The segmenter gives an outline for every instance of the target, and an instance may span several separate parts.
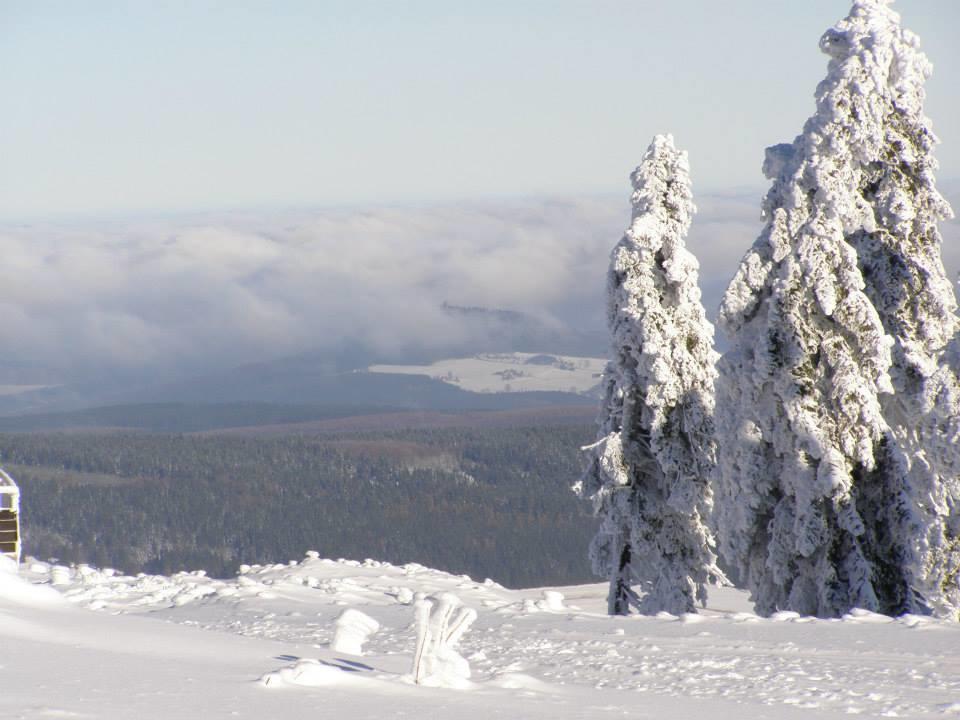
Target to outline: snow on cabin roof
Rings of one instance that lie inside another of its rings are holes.
[[[17,485],[9,475],[0,467],[0,494],[18,494],[19,492]]]

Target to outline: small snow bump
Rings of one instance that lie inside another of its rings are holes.
[[[288,686],[322,687],[340,684],[348,680],[348,673],[335,666],[313,659],[301,659],[291,666],[285,667],[277,671],[268,673],[262,676],[258,682],[264,686],[273,689]]]
[[[893,622],[893,618],[866,610],[861,608],[854,608],[847,614],[843,616],[843,620],[849,622],[883,624]]]
[[[62,565],[55,565],[51,571],[51,583],[56,586],[65,585],[69,585],[73,576],[73,573],[70,568]]]
[[[489,681],[489,685],[500,688],[508,689],[545,692],[551,689],[548,684],[531,676],[522,673],[514,672],[502,672]]]
[[[558,591],[550,590],[542,590],[542,600],[537,601],[538,608],[545,611],[551,611],[555,612],[564,611],[566,608],[564,604],[564,595]]]

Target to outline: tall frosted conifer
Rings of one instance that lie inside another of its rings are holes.
[[[888,562],[901,562],[903,578],[916,597],[906,596],[890,608],[956,617],[960,606],[960,484],[960,437],[957,426],[960,416],[955,369],[950,367],[943,353],[960,328],[954,291],[942,264],[938,222],[953,215],[935,186],[933,149],[937,141],[923,112],[924,83],[932,70],[914,35],[900,28],[898,16],[883,2],[858,2],[850,16],[824,36],[822,43],[831,56],[831,72],[843,76],[829,97],[837,127],[847,131],[845,152],[850,169],[846,235],[857,251],[868,294],[893,341],[891,376],[896,394],[881,396],[882,411],[909,465],[906,477],[884,478],[894,484],[874,489],[876,512],[891,512],[885,523],[909,538],[879,538],[894,552]],[[902,494],[903,507],[886,501]]]
[[[695,611],[695,601],[706,601],[706,584],[718,573],[711,534],[704,522],[712,507],[708,481],[714,469],[712,414],[716,356],[712,348],[713,328],[705,319],[697,283],[698,263],[683,245],[694,210],[686,154],[675,150],[671,136],[656,136],[633,175],[632,222],[613,252],[608,277],[608,322],[612,337],[611,357],[605,376],[605,396],[598,442],[590,448],[590,464],[578,491],[592,499],[601,524],[590,551],[595,572],[610,579],[609,613],[628,614],[631,604],[644,613]]]
[[[817,111],[792,144],[768,148],[764,171],[774,183],[763,204],[768,223],[728,288],[721,307],[720,323],[733,342],[722,361],[718,403],[722,404],[718,509],[722,552],[739,570],[762,614],[784,608],[831,617],[857,606],[891,614],[932,611],[942,615],[956,599],[956,530],[950,526],[956,495],[943,482],[955,476],[956,378],[942,362],[944,345],[956,331],[955,302],[940,261],[936,221],[950,211],[933,186],[931,149],[935,141],[922,114],[922,85],[930,67],[885,0],[857,0],[849,16],[824,35],[819,46],[830,58],[827,78],[817,87]]]

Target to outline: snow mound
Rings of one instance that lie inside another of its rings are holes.
[[[266,687],[273,689],[291,686],[312,687],[327,687],[340,685],[357,681],[347,669],[316,659],[301,659],[290,665],[264,675],[257,681]]]
[[[371,617],[356,609],[349,608],[338,617],[336,623],[336,631],[330,648],[336,652],[357,655],[363,655],[362,647],[369,637],[380,629],[379,623]]]
[[[561,612],[567,609],[564,605],[564,595],[558,591],[552,590],[543,590],[541,600],[537,601],[537,608],[544,611],[557,612]]]
[[[513,672],[505,672],[496,675],[489,681],[489,685],[505,689],[530,691],[535,692],[557,692],[556,688],[538,679],[526,674]]]
[[[21,605],[54,605],[63,603],[61,595],[51,588],[41,585],[34,584],[18,575],[16,562],[4,556],[0,556],[0,600]]]
[[[190,605],[242,604],[254,600],[276,600],[283,603],[306,593],[315,600],[317,593],[340,605],[379,605],[412,604],[416,591],[431,595],[454,590],[470,603],[487,601],[503,605],[507,597],[502,586],[492,581],[476,582],[465,575],[454,575],[412,563],[400,566],[368,559],[364,561],[321,559],[312,551],[301,561],[261,565],[241,565],[237,577],[230,579],[210,579],[204,571],[179,572],[170,576],[139,574],[130,577],[110,568],[101,570],[84,564],[68,567],[31,560],[25,572],[33,582],[53,585],[71,602],[89,608],[129,613],[157,611]]]
[[[885,624],[893,622],[893,618],[863,609],[859,608],[854,608],[849,613],[844,615],[842,619],[847,622]]]

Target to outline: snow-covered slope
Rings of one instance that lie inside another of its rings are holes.
[[[467,391],[486,393],[547,391],[581,393],[588,393],[599,385],[606,360],[599,358],[562,356],[513,352],[509,353],[485,353],[467,358],[456,358],[441,360],[428,365],[373,365],[368,368],[369,372],[377,373],[423,375],[455,385]]]
[[[235,580],[214,580],[199,573],[130,577],[84,566],[69,568],[34,562],[23,565],[19,576],[0,571],[0,717],[23,718],[271,718],[482,718],[752,718],[929,717],[960,716],[960,626],[910,616],[895,620],[863,612],[827,622],[784,613],[765,620],[753,615],[739,590],[713,589],[708,610],[697,616],[606,617],[604,585],[517,591],[413,565],[325,560],[312,556],[284,565],[246,567]],[[466,690],[416,686],[408,678],[414,645],[413,606],[417,593],[453,592],[480,617],[460,643],[460,653],[469,660],[473,676]],[[331,648],[336,619],[347,607],[361,611],[381,625],[357,657]]]

